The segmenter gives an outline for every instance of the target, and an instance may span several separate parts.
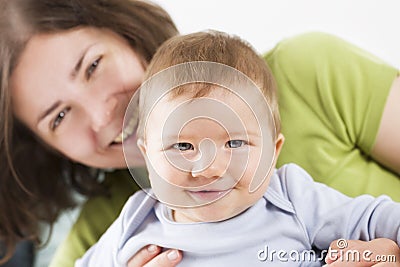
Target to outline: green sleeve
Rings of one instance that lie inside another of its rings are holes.
[[[351,196],[367,193],[374,195],[386,194],[400,202],[400,180],[397,175],[389,171],[370,158],[370,153],[375,141],[384,107],[392,82],[398,74],[398,70],[365,51],[339,38],[324,33],[309,33],[284,40],[266,54],[265,58],[277,81],[282,127],[282,132],[286,138],[278,163],[279,166],[289,162],[295,162],[307,170],[316,181],[323,182]]]
[[[125,202],[133,193],[139,189],[128,171],[115,171],[106,175],[104,182],[106,186],[110,189],[110,196],[93,197],[84,204],[77,220],[73,226],[64,242],[58,248],[49,266],[52,267],[73,267],[75,260],[81,257],[92,245],[96,243],[99,238],[118,216]],[[135,170],[138,175],[147,175],[144,169]]]

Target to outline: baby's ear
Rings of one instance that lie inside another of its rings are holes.
[[[147,158],[146,149],[146,145],[144,140],[142,139],[144,138],[139,138],[137,141],[137,145],[142,154],[142,155],[145,159]]]
[[[282,133],[279,133],[279,134],[276,139],[275,143],[275,147],[276,151],[275,157],[276,159],[279,155],[285,140],[285,139]]]

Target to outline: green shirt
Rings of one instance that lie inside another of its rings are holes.
[[[400,201],[400,178],[371,159],[369,155],[375,140],[386,99],[392,82],[398,73],[396,69],[366,52],[340,39],[327,34],[310,33],[284,40],[264,56],[275,76],[279,90],[279,100],[282,123],[282,131],[286,139],[278,161],[278,166],[291,162],[297,163],[311,174],[314,179],[327,184],[351,196],[367,193],[375,195],[388,194],[395,200]],[[83,208],[80,216],[65,241],[57,250],[50,267],[73,267],[75,259],[79,258],[100,236],[116,218],[127,198],[138,188],[127,171],[119,171],[108,175],[105,182],[111,187],[111,196],[89,199]]]
[[[392,83],[398,74],[398,70],[363,50],[331,35],[319,33],[308,33],[282,41],[271,51],[266,54],[265,58],[277,81],[281,119],[282,119],[282,131],[286,139],[278,161],[279,166],[289,162],[296,163],[308,171],[315,180],[329,185],[350,196],[355,196],[366,193],[374,195],[386,194],[400,202],[400,177],[386,169],[371,158],[370,153],[375,141],[384,107]]]
[[[67,237],[64,241],[58,248],[49,266],[54,267],[74,266],[75,260],[81,257],[100,237],[104,232],[118,216],[124,204],[130,196],[139,189],[127,169],[107,173],[104,182],[105,186],[109,188],[110,195],[90,198],[86,202],[83,206],[80,214],[76,222],[70,231]],[[148,174],[144,168],[142,169],[135,169],[135,173],[141,177]]]

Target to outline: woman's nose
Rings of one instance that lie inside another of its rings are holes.
[[[110,123],[110,122],[114,117],[114,115],[118,102],[117,98],[113,97],[111,97],[102,103],[93,104],[94,106],[91,110],[87,111],[93,114],[91,114],[92,120],[92,124],[93,130],[97,132],[98,131],[102,128]]]

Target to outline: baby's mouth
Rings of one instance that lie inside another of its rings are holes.
[[[214,201],[224,196],[232,190],[202,190],[200,191],[188,191],[189,194],[194,197],[198,200],[205,201]]]

